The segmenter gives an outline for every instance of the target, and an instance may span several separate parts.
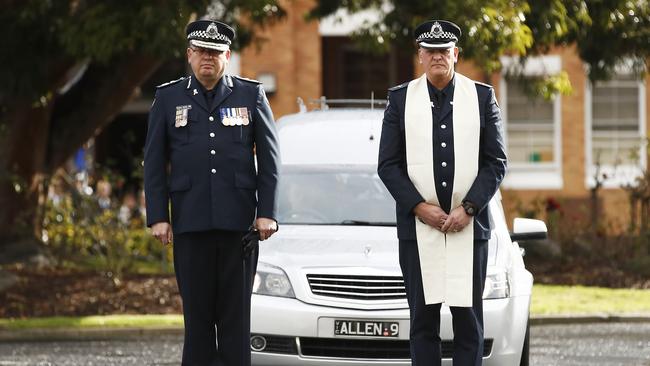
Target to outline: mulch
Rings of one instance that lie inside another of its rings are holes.
[[[182,312],[181,303],[175,277],[171,275],[129,275],[124,277],[117,286],[113,279],[105,274],[54,269],[40,270],[39,269],[4,269],[19,277],[18,282],[0,294],[0,318],[46,317],[51,316],[77,316],[119,314],[177,314]]]
[[[619,288],[650,289],[650,278],[646,277],[642,275],[622,270],[615,265],[599,263],[577,262],[563,264],[547,263],[527,263],[526,267],[534,276],[534,280],[536,284],[542,284],[595,286],[609,288]]]

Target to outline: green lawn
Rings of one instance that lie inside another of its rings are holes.
[[[533,294],[531,306],[531,315],[577,314],[644,313],[650,314],[650,289],[643,290],[639,289],[614,289],[593,287],[577,286],[535,285],[533,289]]]
[[[48,328],[90,328],[125,327],[183,327],[183,322],[182,315],[109,315],[105,316],[65,317],[55,317],[24,319],[0,319],[0,329]]]
[[[641,313],[650,314],[650,290],[620,289],[612,289],[592,287],[576,286],[534,285],[531,309],[531,315],[558,315],[565,314],[598,315],[612,313],[616,314],[627,313]],[[110,315],[108,316],[64,317],[36,318],[32,319],[0,319],[0,329],[49,328],[89,328],[122,327],[183,327],[182,315]]]

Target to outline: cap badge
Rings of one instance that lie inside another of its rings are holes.
[[[436,21],[433,25],[431,29],[431,33],[436,37],[440,37],[442,35],[443,31],[442,27],[439,22]]]
[[[211,38],[217,38],[219,35],[219,33],[217,25],[214,23],[212,23],[207,27],[206,32],[207,36]]]

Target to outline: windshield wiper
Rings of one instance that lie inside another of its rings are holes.
[[[392,222],[375,222],[359,220],[344,220],[339,223],[342,225],[347,225],[366,226],[396,226],[396,223]]]

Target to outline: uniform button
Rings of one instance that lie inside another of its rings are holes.
[[[443,182],[441,183],[442,187],[446,187],[447,185],[447,183],[445,182]]]
[[[216,173],[216,169],[212,168],[214,169],[211,169],[211,173],[214,174]]]
[[[441,163],[442,167],[446,167],[447,165],[447,163],[445,162],[443,162]]]
[[[446,129],[446,125],[444,124],[442,124],[441,127],[442,129]]]
[[[211,150],[210,152],[213,156],[214,154],[215,156],[216,152],[215,150]]]
[[[213,133],[208,134],[211,136],[209,137],[215,137],[215,134]]]
[[[445,142],[442,142],[441,145],[444,149],[447,145]]]
[[[209,119],[209,121],[214,121],[214,117],[212,116],[210,116]]]

